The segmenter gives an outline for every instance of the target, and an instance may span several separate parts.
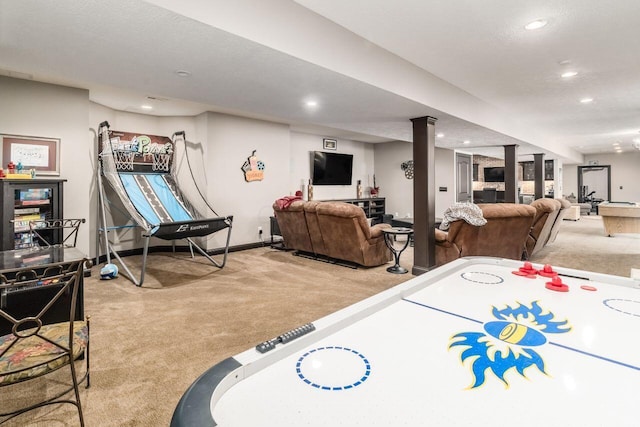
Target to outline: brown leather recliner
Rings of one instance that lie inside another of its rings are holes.
[[[327,251],[325,247],[317,215],[317,206],[324,202],[314,201],[309,201],[304,204],[305,219],[306,219],[309,234],[314,251],[318,255],[328,255]]]
[[[550,244],[554,242],[556,238],[563,221],[572,205],[572,203],[565,199],[556,199],[561,205],[560,211],[553,225],[548,239],[546,244]]]
[[[536,209],[536,214],[526,243],[527,255],[528,259],[543,248],[546,244],[550,236],[551,231],[559,213],[562,205],[558,200],[547,198],[541,198],[533,201],[530,205]]]
[[[273,205],[274,213],[286,248],[310,253],[314,253],[312,242],[310,237],[304,210],[305,201],[297,200],[291,203],[285,208],[281,208],[276,201]]]
[[[390,224],[378,224],[370,227],[362,208],[354,205],[342,202],[322,202],[316,205],[316,212],[319,226],[327,255],[332,258],[352,262],[364,266],[370,267],[385,264],[392,259],[391,253],[385,243],[382,229],[390,227]]]
[[[462,220],[452,221],[448,232],[436,229],[436,266],[442,265],[464,256],[489,256],[521,260],[525,250],[525,245],[536,211],[532,206],[509,203],[498,203],[496,204],[478,204],[487,222],[484,226],[474,226]]]

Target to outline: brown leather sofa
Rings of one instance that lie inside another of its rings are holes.
[[[368,267],[381,265],[390,261],[392,256],[384,241],[383,228],[389,228],[390,224],[379,224],[370,226],[364,212],[360,207],[347,203],[342,202],[294,201],[289,207],[282,209],[275,202],[273,206],[275,215],[287,248],[339,261],[345,261]]]
[[[558,200],[547,198],[541,198],[533,201],[530,205],[536,209],[536,214],[526,243],[527,257],[528,258],[540,251],[546,244],[551,234],[553,226],[556,221],[562,205]]]
[[[442,265],[464,256],[490,256],[521,260],[525,252],[525,246],[536,212],[535,208],[527,205],[508,203],[500,203],[496,204],[478,204],[487,222],[484,226],[473,226],[462,220],[454,221],[450,224],[449,231],[435,230],[436,236],[436,266]]]

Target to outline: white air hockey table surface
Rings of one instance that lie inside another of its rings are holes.
[[[640,426],[640,281],[626,278],[552,267],[564,286],[546,286],[553,279],[537,274],[526,277],[512,274],[523,266],[522,262],[491,258],[462,258],[316,321],[296,340],[285,334],[271,341],[272,349],[262,353],[253,348],[219,363],[203,374],[185,393],[174,412],[171,426],[392,426],[551,425],[574,426]],[[542,265],[532,264],[538,270],[544,270]]]

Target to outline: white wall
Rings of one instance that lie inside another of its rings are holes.
[[[580,166],[588,166],[590,161],[597,161],[599,165],[611,165],[611,201],[631,201],[640,202],[640,185],[637,184],[640,180],[640,151],[634,151],[617,154],[598,154],[585,156],[585,163]],[[563,167],[563,181],[564,189],[563,194],[568,195],[572,193],[578,197],[577,165],[574,164],[570,165],[565,164]]]
[[[89,111],[89,94],[87,90],[71,88],[0,76],[0,133],[41,137],[60,138],[60,178],[68,180],[63,184],[64,194],[63,215],[68,218],[81,218],[90,219],[89,202],[91,196],[89,183],[93,174],[93,150],[88,137]],[[80,227],[77,245],[81,251],[88,253],[91,246],[90,239],[91,225],[87,223]]]
[[[363,197],[368,197],[368,188],[373,186],[374,162],[374,149],[372,144],[343,139],[337,139],[337,146],[336,153],[349,154],[353,155],[352,185],[333,185],[329,186],[319,185],[313,185],[313,200],[348,199],[357,198],[357,181],[361,180],[363,188]],[[294,194],[298,190],[302,190],[302,185],[308,183],[312,176],[311,155],[312,151],[323,151],[323,138],[331,137],[295,132],[291,132],[290,171],[289,192],[281,195]]]
[[[563,189],[562,196],[568,196],[572,194],[577,198],[579,195],[577,181],[577,164],[563,164]]]
[[[613,154],[585,155],[585,164],[588,165],[590,161],[597,161],[599,165],[611,165],[611,201],[635,201],[640,202],[640,165],[640,150],[626,153]],[[577,179],[577,171],[576,173],[576,181]]]
[[[413,159],[413,147],[411,143],[397,141],[388,143],[374,144],[376,180],[380,188],[380,195],[386,198],[386,212],[401,217],[413,217],[413,180],[406,178],[401,166],[403,162]],[[435,184],[436,190],[435,202],[436,206],[435,217],[442,217],[445,209],[455,202],[455,151],[436,148],[435,153],[436,180]],[[438,187],[447,187],[447,192],[438,191]]]
[[[286,125],[214,113],[206,113],[207,137],[204,154],[207,170],[207,197],[220,215],[234,215],[231,245],[236,245],[258,241],[258,227],[262,227],[264,240],[269,236],[269,217],[273,215],[272,205],[276,199],[289,194],[290,180],[290,128]],[[265,163],[265,173],[263,181],[246,182],[241,167],[255,149],[257,158]],[[206,247],[213,248],[224,246],[221,233],[217,234]]]

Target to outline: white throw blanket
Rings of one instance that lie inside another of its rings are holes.
[[[442,221],[439,227],[442,230],[448,230],[451,222],[461,219],[472,225],[479,226],[485,225],[488,222],[484,218],[481,209],[475,204],[468,202],[458,202],[445,210]]]

